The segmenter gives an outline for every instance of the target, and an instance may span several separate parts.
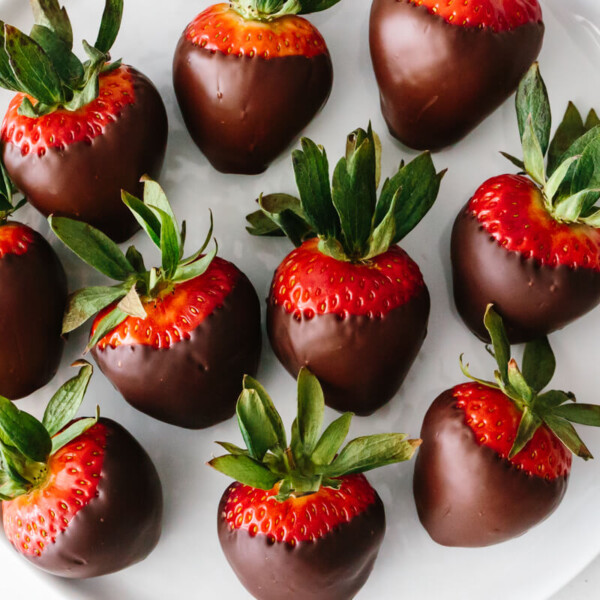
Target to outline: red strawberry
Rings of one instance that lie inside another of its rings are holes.
[[[125,241],[139,226],[120,201],[120,191],[123,187],[133,193],[141,192],[140,177],[147,173],[157,178],[161,169],[166,148],[167,130],[166,112],[158,91],[146,77],[131,67],[110,62],[108,53],[120,24],[122,2],[108,2],[96,47],[85,46],[91,59],[82,65],[72,52],[72,32],[66,12],[58,10],[57,0],[42,3],[35,0],[34,5],[44,17],[44,24],[36,23],[29,37],[9,25],[0,30],[0,42],[6,45],[6,62],[0,61],[0,85],[18,92],[10,104],[1,128],[2,157],[11,178],[30,203],[45,215],[56,214],[73,217],[92,224],[118,241]]]
[[[80,290],[71,297],[64,324],[64,331],[70,331],[100,311],[94,322],[89,346],[98,365],[129,403],[143,412],[166,422],[188,428],[207,427],[233,416],[240,381],[245,373],[256,373],[261,347],[260,308],[256,293],[246,276],[231,263],[215,257],[216,249],[205,256],[203,252],[210,239],[212,228],[202,249],[191,257],[183,259],[183,234],[179,234],[176,221],[162,189],[154,181],[146,181],[144,203],[124,192],[124,201],[162,252],[162,267],[147,270],[139,253],[131,248],[125,257],[117,246],[96,230],[78,222],[58,217],[51,217],[51,226],[60,239],[85,261],[110,277],[122,281],[115,286]]]
[[[422,429],[423,446],[415,465],[414,490],[420,520],[433,539],[442,545],[475,547],[495,544],[522,534],[547,517],[558,507],[565,493],[571,468],[572,452],[586,459],[593,458],[569,421],[600,426],[600,406],[570,403],[572,394],[554,390],[541,393],[554,374],[555,358],[546,338],[528,344],[524,352],[522,373],[514,359],[510,359],[510,349],[501,319],[490,306],[486,313],[485,324],[493,343],[498,369],[494,384],[471,377],[464,366],[462,371],[475,382],[462,384],[442,393],[429,408]]]
[[[114,572],[144,559],[154,548],[160,536],[162,515],[162,489],[156,470],[150,458],[136,440],[120,425],[109,419],[80,419],[69,422],[76,412],[82,400],[92,372],[91,366],[85,363],[78,376],[64,385],[50,402],[45,414],[43,424],[16,409],[8,400],[1,398],[3,428],[14,447],[3,445],[3,482],[0,489],[5,534],[16,550],[38,567],[56,575],[73,578],[86,578]]]
[[[360,415],[368,415],[389,401],[398,390],[418,352],[426,334],[430,303],[428,291],[418,266],[396,243],[415,227],[432,205],[437,195],[442,174],[437,175],[429,154],[420,156],[385,182],[377,202],[377,141],[370,129],[357,131],[350,135],[348,155],[336,166],[332,187],[328,181],[328,163],[325,155],[311,140],[302,140],[303,150],[294,153],[294,164],[301,200],[285,195],[274,195],[261,198],[261,211],[249,216],[251,233],[271,235],[279,226],[298,247],[281,264],[275,273],[268,301],[267,328],[273,349],[287,370],[294,376],[305,365],[321,380],[328,405],[338,410],[350,410]],[[313,181],[319,181],[319,187],[313,187]]]
[[[258,0],[236,1],[213,5],[198,15],[186,28],[176,49],[174,61],[174,87],[186,125],[195,142],[214,167],[220,171],[252,174],[262,172],[293,140],[321,109],[330,95],[333,78],[331,59],[325,42],[316,28],[296,14],[324,10],[339,0],[303,0],[292,3],[281,0],[269,4],[268,8]]]
[[[49,382],[57,371],[62,354],[64,342],[61,336],[61,324],[67,296],[66,278],[62,265],[50,245],[40,234],[23,224],[13,221],[7,223],[7,219],[17,207],[11,205],[12,191],[0,161],[0,332],[0,394],[13,400],[26,396]]]
[[[523,82],[518,95],[518,111],[524,146],[526,175],[505,175],[488,180],[482,185],[457,217],[452,234],[452,261],[454,280],[454,294],[458,310],[468,327],[482,339],[488,337],[481,320],[488,303],[493,303],[504,318],[510,340],[515,343],[534,339],[562,327],[595,307],[600,301],[600,222],[595,213],[594,204],[600,197],[600,192],[594,190],[598,173],[593,166],[598,148],[595,113],[591,112],[587,124],[583,123],[577,109],[571,104],[554,140],[549,147],[550,112],[544,85],[535,66]],[[544,169],[544,154],[549,146],[548,176]],[[537,114],[530,113],[536,98],[542,107]]]
[[[408,146],[421,149],[441,149],[462,139],[511,95],[541,49],[544,32],[541,8],[537,0],[373,0],[370,22],[370,45],[373,64],[380,92],[382,112],[392,135]]]
[[[247,450],[225,443],[220,443],[230,454],[213,459],[209,464],[238,481],[227,488],[220,502],[218,514],[218,534],[225,555],[242,584],[257,600],[342,600],[353,598],[370,575],[385,533],[385,513],[381,499],[361,472],[411,458],[421,440],[406,440],[404,434],[383,434],[355,439],[339,451],[348,433],[352,415],[348,413],[340,417],[321,434],[324,406],[323,394],[317,378],[303,368],[298,377],[298,417],[294,424],[289,448],[281,419],[267,393],[257,381],[247,377],[237,407],[238,419]]]

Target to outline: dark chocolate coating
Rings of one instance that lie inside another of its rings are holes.
[[[0,395],[13,400],[27,396],[50,381],[59,367],[65,341],[61,336],[63,315],[67,296],[67,284],[65,272],[57,256],[49,244],[41,235],[21,224],[33,234],[33,241],[22,255],[8,254],[0,258]]]
[[[292,56],[270,58],[229,55],[210,51],[195,45],[182,35],[176,50],[173,67],[173,76],[175,91],[185,123],[194,141],[216,169],[226,173],[255,174],[263,172],[276,157],[286,149],[326,103],[332,89],[333,71],[328,51],[314,57]]]
[[[563,327],[592,309],[600,303],[600,272],[584,268],[571,268],[563,265],[555,267],[540,264],[535,258],[526,258],[520,253],[506,250],[484,229],[473,214],[465,208],[458,215],[453,228],[451,245],[454,297],[458,312],[470,330],[483,340],[490,341],[482,321],[487,305],[493,303],[498,312],[502,315],[510,342],[514,344],[536,339]]]
[[[377,494],[375,502],[362,513],[329,532],[322,538],[314,542],[298,542],[295,546],[282,542],[270,542],[267,535],[259,534],[252,538],[246,530],[231,530],[222,516],[223,498],[219,507],[218,528],[219,539],[226,558],[244,587],[258,600],[349,600],[355,597],[370,575],[385,533],[385,511],[381,500]]]
[[[167,423],[191,429],[206,428],[229,418],[235,413],[235,405],[242,388],[244,374],[254,376],[258,368],[261,350],[260,304],[253,286],[241,272],[234,288],[224,300],[223,305],[203,320],[191,333],[189,339],[182,340],[165,349],[158,349],[145,345],[122,345],[115,348],[108,346],[104,350],[94,347],[92,353],[101,370],[130,404],[142,412]]]
[[[414,494],[419,518],[433,540],[445,546],[480,547],[499,543],[521,535],[550,515],[559,505],[566,491],[568,477],[559,477],[550,481],[524,473],[490,449],[477,443],[474,433],[466,423],[464,411],[455,407],[456,400],[451,390],[447,390],[436,399],[426,414],[421,433],[423,442],[416,459],[414,478]]]
[[[287,370],[295,377],[304,365],[321,381],[327,405],[339,411],[350,411],[361,416],[368,416],[384,405],[396,394],[416,357],[426,336],[430,305],[428,289],[424,287],[407,303],[391,310],[380,319],[351,315],[342,318],[334,314],[317,315],[310,319],[303,317],[298,320],[281,306],[268,302],[267,319],[267,330],[274,352]]]
[[[113,573],[145,559],[158,542],[161,533],[163,506],[162,486],[156,469],[147,453],[132,435],[119,424],[109,419],[101,418],[100,422],[107,427],[106,450],[96,497],[78,512],[65,530],[58,535],[54,544],[47,546],[39,557],[27,555],[28,559],[37,566],[53,574],[69,578],[87,578]]]
[[[144,193],[140,178],[144,173],[157,180],[160,174],[166,149],[168,127],[166,110],[157,89],[144,75],[129,66],[133,77],[136,102],[125,106],[117,119],[106,126],[104,133],[95,137],[89,142],[74,142],[63,149],[51,148],[41,157],[34,153],[23,156],[19,148],[10,143],[4,144],[3,159],[11,179],[32,205],[46,216],[53,214],[82,220],[101,230],[117,242],[124,242],[139,229],[139,225],[121,199],[121,188],[139,197]]]
[[[392,135],[411,148],[437,150],[453,144],[464,137],[498,107],[514,92],[523,76],[539,54],[544,36],[544,24],[530,23],[511,30],[496,33],[488,29],[471,28],[448,24],[443,18],[430,14],[425,6],[416,6],[407,0],[373,0],[370,21],[370,46],[372,60],[380,92],[382,112]]]

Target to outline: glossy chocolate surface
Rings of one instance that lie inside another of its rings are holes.
[[[109,419],[101,418],[100,422],[107,428],[106,452],[97,491],[97,496],[78,512],[64,531],[58,535],[54,544],[47,546],[39,557],[27,555],[28,559],[37,566],[53,574],[69,578],[87,578],[111,573],[132,565],[144,559],[155,547],[161,534],[163,505],[162,487],[155,467],[145,450],[122,426]]]
[[[224,554],[243,585],[257,600],[349,600],[355,597],[370,575],[385,533],[385,513],[382,501],[377,494],[376,501],[362,513],[329,532],[322,538],[314,542],[298,542],[295,546],[282,542],[270,542],[267,535],[259,534],[253,537],[245,530],[231,530],[221,515],[223,499],[219,508],[218,527],[219,538]]]
[[[426,7],[413,5],[406,0],[373,0],[370,22],[370,44],[372,61],[380,91],[382,112],[392,135],[411,148],[437,150],[453,144],[464,137],[508,98],[516,89],[520,80],[539,54],[544,36],[544,25],[540,23],[527,24],[510,31],[496,33],[488,29],[467,28],[446,23],[444,19],[429,13]]]
[[[56,373],[62,356],[64,341],[61,335],[63,314],[67,296],[67,285],[65,273],[57,256],[47,241],[38,233],[26,227],[34,239],[23,255],[8,254],[0,258],[0,395],[13,400],[27,396],[50,381]]]
[[[191,333],[189,339],[182,340],[165,349],[158,349],[145,345],[122,345],[115,348],[108,346],[103,351],[96,346],[91,352],[102,371],[130,404],[139,410],[162,421],[185,428],[196,429],[209,427],[234,415],[236,402],[242,388],[243,374],[255,375],[259,364],[261,347],[260,305],[256,292],[245,275],[240,274],[235,286],[219,308],[206,318]]]
[[[108,124],[104,133],[95,137],[89,142],[75,142],[62,149],[50,148],[42,158],[36,154],[22,155],[19,148],[10,143],[4,144],[3,159],[11,179],[32,205],[45,215],[54,214],[79,219],[97,227],[119,243],[127,240],[140,227],[121,199],[121,188],[141,198],[143,191],[140,176],[147,174],[156,180],[160,174],[166,149],[168,125],[166,111],[160,95],[149,79],[131,67],[136,102],[125,106],[115,122]]]
[[[317,315],[310,319],[303,317],[299,320],[282,307],[269,302],[267,313],[267,328],[273,350],[288,372],[296,377],[301,367],[306,366],[318,377],[323,388],[326,404],[339,411],[351,411],[360,416],[369,415],[385,404],[396,394],[416,357],[426,336],[430,305],[430,299],[427,287],[423,286],[422,290],[407,303],[391,310],[380,319],[352,315],[342,318],[334,314]]]
[[[488,341],[488,336],[483,324],[483,318],[487,304],[492,303],[503,318],[510,342],[514,344],[533,340],[563,327],[592,309],[600,303],[600,272],[585,268],[555,267],[540,264],[533,258],[526,258],[520,253],[503,249],[465,207],[456,218],[452,234],[451,249],[454,295],[457,310],[470,330],[483,340]]]
[[[521,535],[550,515],[559,505],[567,488],[568,478],[560,477],[549,481],[519,471],[489,448],[479,445],[471,428],[466,424],[464,411],[455,407],[456,400],[451,390],[447,390],[436,399],[426,414],[421,433],[423,442],[416,459],[414,478],[414,494],[419,518],[433,540],[445,546],[478,547],[496,544]]]
[[[331,60],[328,52],[313,57],[293,56],[269,58],[229,55],[210,51],[195,45],[182,35],[175,53],[173,71],[175,91],[185,123],[194,141],[216,169],[226,173],[255,174],[263,172],[275,158],[285,150],[325,104],[331,92],[333,77]]]

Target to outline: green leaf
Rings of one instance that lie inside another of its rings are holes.
[[[47,55],[52,63],[62,81],[68,86],[72,88],[76,87],[81,81],[84,75],[84,69],[80,60],[71,51],[71,47],[54,31],[45,26],[39,25],[35,25],[32,29],[30,34],[32,39],[37,42]]]
[[[600,125],[588,131],[573,142],[566,152],[562,155],[558,161],[558,164],[560,164],[569,158],[582,155],[588,145],[600,137]],[[569,192],[571,182],[573,178],[575,170],[575,165],[572,165],[561,187],[561,194],[564,186],[565,193]]]
[[[139,251],[132,245],[126,250],[126,257],[138,274],[142,275],[146,274],[147,271],[145,266],[143,257]]]
[[[600,406],[589,404],[566,404],[556,407],[551,413],[569,421],[589,426],[600,427]]]
[[[129,315],[116,308],[111,311],[99,322],[93,335],[89,341],[86,348],[86,352],[92,348],[106,335],[121,324]]]
[[[580,219],[581,215],[583,214],[597,202],[600,197],[600,188],[596,189],[586,189],[579,192],[560,201],[556,204],[552,215],[557,219],[563,221],[574,222]]]
[[[161,186],[155,181],[146,176],[142,176],[141,180],[144,184],[144,203],[151,208],[160,219],[160,214],[157,210],[161,210],[169,216],[172,222],[178,238],[177,242],[179,247],[181,246],[181,240],[176,217],[165,193]]]
[[[534,134],[541,148],[542,160],[548,148],[551,129],[551,110],[547,90],[540,73],[538,63],[534,63],[522,80],[518,88],[516,96],[516,103],[519,131],[524,144],[527,133],[529,116],[531,117]]]
[[[587,130],[583,123],[582,118],[578,110],[572,102],[569,102],[568,106],[562,121],[558,128],[550,145],[548,156],[548,173],[552,175],[560,163],[561,158],[573,143],[584,134]]]
[[[323,422],[325,402],[323,392],[320,384],[317,378],[306,368],[302,368],[298,376],[298,428],[299,438],[304,450],[305,456],[311,456],[314,451],[320,436]]]
[[[570,158],[557,167],[544,186],[544,192],[547,199],[551,203],[572,166],[580,158],[578,155]]]
[[[492,343],[495,358],[503,381],[508,382],[508,365],[510,358],[510,346],[504,325],[501,317],[496,312],[491,304],[488,304],[484,318],[484,324],[490,336]]]
[[[542,149],[535,130],[533,122],[530,115],[525,125],[525,128],[522,140],[525,170],[538,184],[545,185],[546,179],[545,172],[544,157]]]
[[[249,375],[245,375],[243,381],[243,388],[249,390],[255,391],[258,395],[261,401],[266,414],[276,434],[279,444],[282,449],[285,449],[287,445],[287,438],[284,426],[281,417],[276,409],[272,400],[263,386],[256,380]]]
[[[121,298],[127,294],[127,289],[123,284],[111,287],[91,287],[80,290],[70,295],[68,299],[63,320],[62,333],[66,334],[76,329],[101,310],[115,301]]]
[[[335,259],[342,262],[347,262],[351,260],[346,254],[342,245],[337,239],[333,238],[327,239],[320,239],[318,245],[318,250],[322,253]]]
[[[551,409],[575,398],[571,392],[567,393],[563,391],[555,390],[551,390],[538,396],[536,402],[537,406],[541,405],[543,407],[547,409]]]
[[[509,454],[509,458],[512,458],[520,452],[532,438],[535,433],[542,423],[542,420],[526,406],[523,411],[522,417],[519,426],[514,443]]]
[[[339,218],[333,204],[329,175],[329,166],[325,150],[319,147],[311,140],[304,137],[301,141],[302,150],[295,150],[292,154],[292,158],[296,180],[302,203],[303,210],[307,220],[314,231],[327,238],[338,238],[340,231]]]
[[[84,39],[83,44],[87,54],[90,56],[90,60],[85,63],[83,80],[85,81],[84,88],[76,90],[71,100],[64,104],[65,108],[70,111],[76,111],[86,106],[97,98],[99,94],[99,77],[104,65],[106,61],[106,56],[87,44]]]
[[[374,225],[379,225],[384,219],[390,208],[396,194],[400,194],[396,202],[396,232],[392,243],[396,244],[415,228],[428,212],[433,205],[438,195],[441,181],[446,171],[437,174],[430,153],[425,152],[403,167],[390,179],[385,181],[376,209]]]
[[[64,100],[61,79],[50,59],[40,46],[33,40],[16,28],[6,24],[4,33],[5,39],[5,47],[15,78],[19,83],[23,90],[43,104],[50,105],[60,104]]]
[[[71,24],[67,13],[64,7],[60,7],[57,0],[30,0],[30,1],[36,24],[47,28],[54,32],[65,44],[70,51],[73,45],[73,34]]]
[[[551,430],[575,455],[587,460],[593,458],[592,454],[581,439],[572,425],[565,419],[561,417],[548,414],[544,416],[544,422]]]
[[[246,215],[246,219],[249,225],[245,229],[252,235],[258,237],[285,237],[286,235],[280,226],[262,210],[258,210]],[[296,244],[293,242],[296,247]]]
[[[469,364],[464,364],[463,359],[465,354],[461,354],[459,358],[459,362],[460,368],[463,374],[468,378],[481,384],[481,385],[495,389],[500,389],[500,386],[495,383],[477,378],[472,375],[469,370]]]
[[[353,417],[353,413],[347,412],[331,423],[327,428],[319,440],[311,457],[312,462],[316,465],[329,465],[333,460],[341,447],[349,432],[351,422]]]
[[[243,449],[233,444],[226,442],[222,442],[218,441],[214,443],[219,445],[225,449],[229,453],[233,455],[240,455],[249,456],[249,452],[247,449]]]
[[[525,172],[525,167],[524,162],[520,159],[509,154],[505,152],[500,152],[500,154],[506,158],[508,160],[521,171]]]
[[[215,248],[208,253],[203,257],[190,264],[187,264],[178,266],[174,274],[171,279],[174,283],[181,283],[195,278],[205,273],[215,257],[218,251],[218,246],[215,239]]]
[[[0,396],[0,438],[5,444],[9,444],[17,449],[24,457],[37,462],[45,462],[49,455],[51,448],[50,436],[42,424],[32,416],[25,412],[20,410],[9,400]]]
[[[298,0],[300,4],[301,8],[299,14],[303,15],[322,11],[328,9],[338,3],[341,0]]]
[[[556,366],[555,357],[550,345],[547,337],[532,341],[526,344],[523,357],[523,375],[528,385],[538,393],[549,384],[554,374]]]
[[[517,394],[520,399],[530,402],[533,396],[533,393],[527,382],[519,369],[515,360],[511,359],[508,364],[508,382],[512,388]]]
[[[387,465],[411,459],[416,449],[420,444],[421,440],[407,440],[405,434],[379,434],[365,437],[360,437],[348,443],[331,465],[323,468],[323,474],[329,477],[339,477],[350,474],[361,473]]]
[[[72,365],[81,367],[77,376],[74,377],[61,386],[51,399],[46,408],[42,422],[50,436],[54,436],[70,422],[74,419],[80,407],[83,400],[93,372],[93,366],[85,361],[81,361]]]
[[[143,202],[123,189],[122,192],[122,200],[132,213],[135,218],[142,228],[148,235],[155,245],[160,248],[161,226],[161,222],[150,208]]]
[[[121,24],[123,9],[123,0],[106,0],[98,36],[94,46],[103,53],[108,53],[112,47],[117,37]]]
[[[249,389],[244,389],[241,394],[237,402],[236,410],[239,426],[244,440],[252,458],[261,462],[267,452],[276,446],[279,442],[278,436],[266,411],[259,394],[255,390]]]
[[[51,228],[60,240],[85,262],[110,278],[117,280],[124,281],[136,271],[119,248],[109,237],[89,224],[63,217],[50,216],[48,220]]]
[[[579,219],[579,221],[585,224],[589,225],[593,227],[600,228],[600,210],[596,211],[598,212],[595,212],[588,217],[582,218]]]
[[[118,304],[117,308],[124,313],[135,318],[146,319],[147,314],[143,304],[137,291],[137,286],[135,283]]]
[[[575,194],[582,190],[600,187],[600,137],[590,142],[586,147],[576,165],[571,183],[571,194]]]
[[[9,57],[5,47],[5,40],[4,33],[5,23],[0,20],[0,87],[13,91],[22,91],[22,86],[16,79],[12,67],[11,68]]]
[[[283,477],[272,472],[260,463],[247,456],[241,455],[225,455],[211,460],[208,464],[222,473],[245,485],[264,490],[271,490]]]
[[[78,419],[63,431],[52,438],[52,453],[55,453],[67,444],[74,440],[96,424],[98,420],[98,416],[94,417]]]
[[[390,248],[395,237],[396,231],[396,220],[397,204],[403,188],[399,188],[393,198],[388,211],[383,220],[373,230],[369,239],[367,252],[364,256],[364,259],[367,260],[385,252]]]
[[[600,125],[600,119],[594,109],[591,109],[588,114],[584,127],[586,132]]]
[[[212,238],[214,227],[213,215],[211,210],[209,208],[209,213],[210,223],[208,231],[204,241],[200,248],[192,255],[188,258],[184,259],[180,262],[180,266],[184,266],[196,261],[201,257],[210,242]],[[182,240],[181,244],[182,248],[184,243],[183,226],[182,228]],[[215,245],[218,247],[216,240],[215,241]]]

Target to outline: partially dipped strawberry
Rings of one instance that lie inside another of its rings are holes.
[[[516,89],[521,79],[540,52],[544,34],[540,3],[536,0],[373,0],[370,21],[370,45],[372,61],[380,92],[382,112],[392,135],[411,148],[438,150],[459,141],[505,101]]]
[[[125,254],[101,232],[88,225],[61,217],[51,217],[49,221],[54,232],[71,250],[96,269],[119,282],[115,286],[87,288],[71,294],[62,329],[70,332],[98,313],[93,323],[88,347],[102,370],[129,403],[146,414],[171,424],[193,429],[211,426],[234,415],[240,381],[245,373],[256,373],[261,349],[260,307],[256,292],[247,277],[233,264],[216,256],[217,249],[202,255],[212,236],[212,225],[202,249],[188,257],[183,257],[184,229],[180,232],[174,215],[164,192],[155,181],[145,180],[144,202],[124,192],[123,201],[162,253],[162,266],[147,270],[142,257],[133,246]]]
[[[49,382],[57,371],[63,351],[64,341],[61,335],[61,323],[67,297],[67,283],[63,268],[53,249],[41,235],[26,225],[8,219],[21,205],[12,206],[13,189],[0,160],[0,395],[15,400],[28,395]]]
[[[17,93],[10,104],[0,130],[2,156],[10,177],[31,204],[45,215],[59,214],[91,223],[119,242],[127,240],[139,226],[120,201],[121,188],[133,193],[141,193],[139,179],[145,172],[156,178],[161,170],[167,142],[167,119],[165,107],[155,86],[133,67],[110,61],[109,51],[118,33],[123,6],[122,0],[107,1],[97,41],[93,47],[83,42],[89,60],[83,63],[72,52],[73,36],[68,16],[55,0],[32,0],[36,22],[29,36],[15,28],[0,22],[0,85]]]
[[[527,343],[521,370],[513,358],[502,320],[490,305],[485,316],[485,324],[493,345],[493,353],[498,366],[493,383],[472,377],[461,361],[461,369],[473,382],[458,385],[442,393],[433,403],[426,414],[421,433],[423,444],[415,465],[414,494],[420,520],[432,538],[442,545],[471,547],[488,546],[519,536],[548,517],[559,505],[566,491],[572,463],[572,452],[586,460],[593,457],[570,422],[600,426],[600,406],[575,403],[574,394],[556,390],[544,391],[555,371],[555,358],[546,338]]]
[[[283,261],[274,274],[267,307],[267,329],[274,352],[293,376],[305,365],[322,381],[327,405],[341,411],[350,410],[360,415],[371,414],[390,400],[399,389],[425,338],[430,306],[429,294],[418,265],[396,244],[415,227],[431,207],[437,196],[443,172],[437,175],[429,154],[423,154],[407,165],[402,164],[398,172],[385,182],[377,199],[380,160],[378,140],[369,126],[368,131],[360,129],[349,135],[346,156],[338,162],[330,185],[328,161],[324,150],[307,139],[302,139],[302,149],[292,153],[300,199],[281,194],[260,197],[261,210],[249,216],[250,233],[261,235],[286,234],[297,247]]]
[[[348,413],[338,418],[321,434],[324,409],[323,393],[317,379],[305,368],[298,376],[298,416],[293,425],[289,446],[281,419],[265,389],[249,376],[244,379],[244,389],[237,403],[237,415],[246,450],[229,443],[219,442],[230,454],[210,460],[210,465],[236,480],[223,494],[218,510],[218,534],[225,556],[243,585],[258,600],[349,600],[355,596],[369,577],[385,534],[385,513],[382,501],[362,473],[383,466],[410,459],[421,440],[407,440],[404,434],[382,434],[357,438],[340,450],[349,430],[352,415]]]
[[[264,171],[275,158],[280,155],[321,109],[330,95],[333,79],[332,63],[326,43],[317,29],[300,15],[327,9],[340,0],[232,0],[228,3],[215,4],[203,11],[187,26],[176,49],[173,67],[174,86],[185,123],[194,141],[217,170],[230,173],[254,174]]]
[[[483,324],[483,316],[488,303],[493,303],[504,320],[510,341],[516,343],[538,338],[563,327],[595,307],[600,301],[600,214],[596,205],[600,197],[600,122],[593,110],[584,123],[574,104],[569,104],[565,117],[550,144],[551,116],[547,93],[536,63],[523,80],[517,95],[517,112],[523,147],[524,161],[509,157],[523,172],[517,175],[501,175],[484,182],[458,215],[453,228],[451,254],[456,307],[467,326],[482,339],[488,339]]]
[[[87,578],[115,572],[143,560],[155,547],[160,536],[163,504],[161,484],[156,470],[149,456],[136,440],[119,424],[107,418],[75,418],[92,374],[92,366],[82,360],[79,375],[64,384],[48,404],[42,422],[16,408],[7,399],[0,397],[0,424],[3,434],[0,450],[0,486],[4,531],[15,550],[37,567],[56,575],[71,578]]]

